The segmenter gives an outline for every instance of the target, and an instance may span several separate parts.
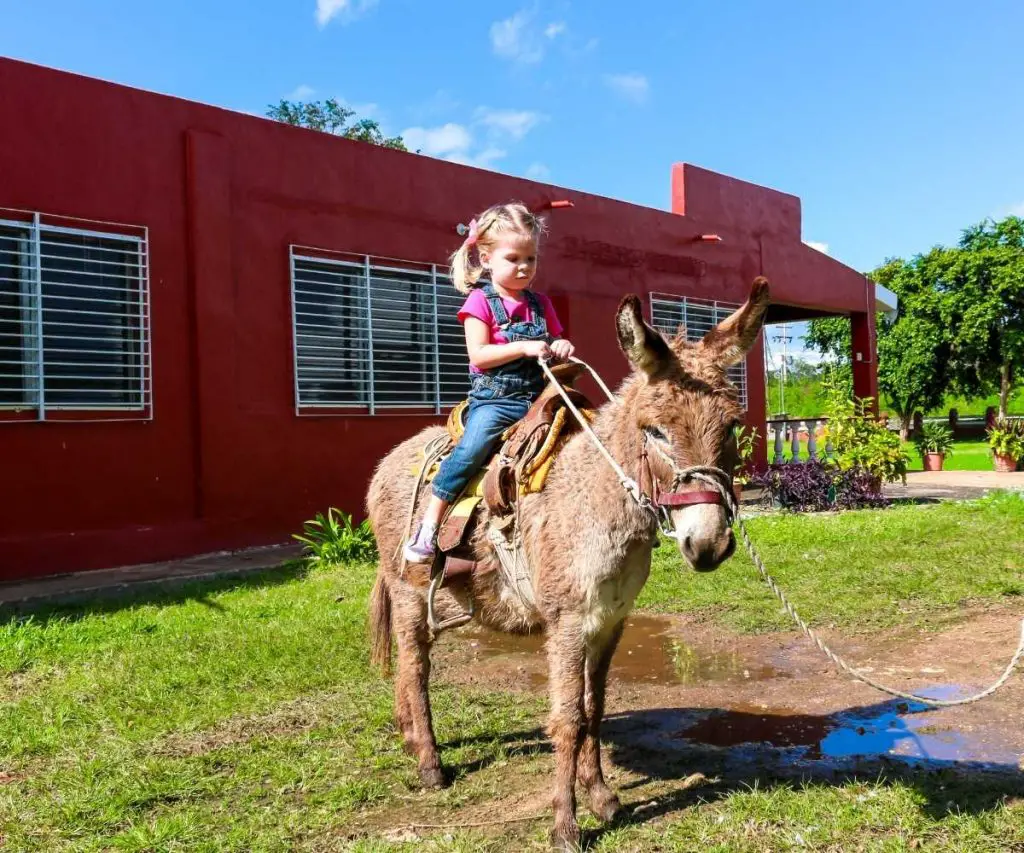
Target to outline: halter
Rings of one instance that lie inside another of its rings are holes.
[[[645,470],[651,484],[654,500],[647,499],[647,504],[656,514],[662,530],[668,534],[674,534],[674,525],[669,514],[672,508],[702,505],[716,505],[724,507],[730,527],[737,513],[737,505],[731,487],[731,479],[725,471],[715,466],[691,466],[684,468],[679,467],[672,458],[645,433],[640,458],[640,475],[642,484]],[[669,489],[665,491],[651,468],[648,456],[648,448],[653,450],[672,472],[673,478]],[[706,485],[711,488],[682,490],[681,487],[692,484]],[[640,486],[640,493],[646,498]]]

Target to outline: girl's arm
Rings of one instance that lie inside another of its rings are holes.
[[[476,317],[469,316],[464,319],[464,330],[470,363],[479,370],[488,370],[508,363],[524,357],[544,357],[550,354],[550,349],[545,341],[521,341],[502,344],[491,344],[490,339],[490,326]]]

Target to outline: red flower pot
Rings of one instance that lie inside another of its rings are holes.
[[[993,453],[994,471],[1004,473],[1011,473],[1017,471],[1017,461],[1015,458]]]
[[[940,453],[925,453],[923,461],[925,471],[942,471],[944,462],[944,454]]]

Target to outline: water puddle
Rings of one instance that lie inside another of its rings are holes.
[[[635,613],[629,617],[611,666],[610,679],[635,684],[663,683],[692,685],[700,683],[767,679],[785,677],[785,673],[767,664],[744,660],[736,651],[714,651],[702,650],[684,642],[670,619],[654,615]],[[504,634],[483,629],[477,629],[465,635],[475,656],[481,660],[497,660],[527,674],[532,685],[539,686],[546,682],[545,637],[541,634],[522,636]]]
[[[742,706],[715,712],[685,724],[673,736],[693,744],[734,750],[737,755],[772,752],[781,764],[814,762],[847,763],[851,760],[889,758],[911,763],[936,764],[965,763],[1018,768],[1022,759],[1020,747],[1006,741],[1006,734],[940,724],[936,720],[938,712],[922,704],[893,701],[823,716],[770,712]],[[958,687],[945,685],[925,692],[931,699],[965,695]]]

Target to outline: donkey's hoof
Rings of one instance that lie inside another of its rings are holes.
[[[581,853],[582,849],[578,827],[574,827],[569,831],[565,831],[553,830],[550,837],[550,849],[559,853]]]
[[[591,810],[598,819],[606,823],[611,823],[622,816],[625,811],[618,797],[609,791],[603,796],[598,796],[592,797],[591,804]]]
[[[438,767],[420,769],[420,776],[422,787],[429,789],[439,789],[445,787],[445,780],[442,770]]]

